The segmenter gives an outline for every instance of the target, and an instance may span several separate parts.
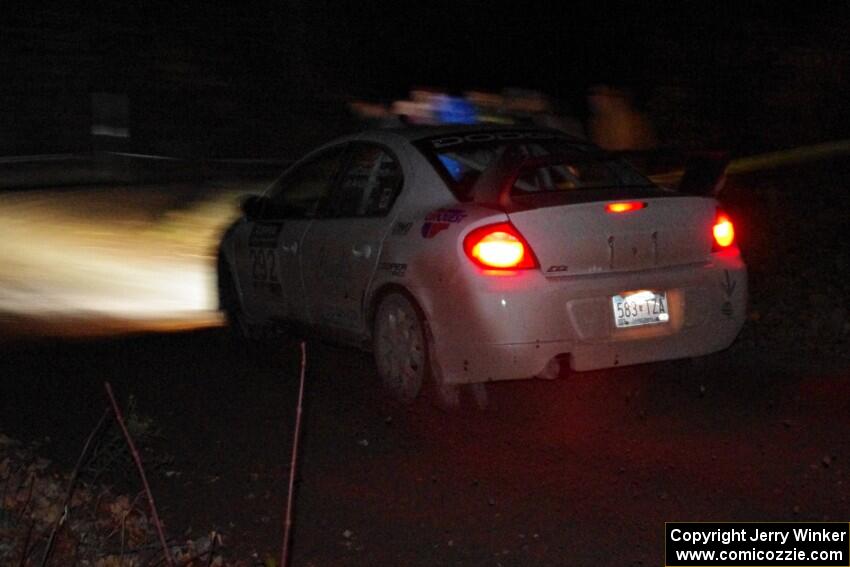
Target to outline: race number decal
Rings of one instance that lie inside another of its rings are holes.
[[[255,289],[260,289],[267,288],[274,293],[280,294],[280,284],[277,274],[275,253],[273,249],[263,248],[249,248],[249,260],[251,264],[251,274]]]
[[[254,227],[249,237],[249,257],[252,286],[255,291],[266,291],[274,295],[281,295],[282,290],[278,273],[276,250],[278,238],[283,225],[276,224],[259,224]]]

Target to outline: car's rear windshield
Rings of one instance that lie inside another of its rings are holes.
[[[557,132],[537,131],[493,131],[435,137],[420,140],[415,144],[425,155],[460,201],[471,201],[473,187],[483,172],[497,164],[506,153],[528,159],[532,165],[537,158],[553,157],[537,164],[522,168],[511,189],[511,197],[519,197],[547,193],[607,190],[631,187],[647,189],[655,187],[652,183],[623,160],[613,158],[595,150],[593,146]]]

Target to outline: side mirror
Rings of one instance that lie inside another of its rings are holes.
[[[258,195],[249,195],[243,199],[240,204],[240,208],[242,212],[249,221],[258,218],[264,207],[266,201],[265,197]]]

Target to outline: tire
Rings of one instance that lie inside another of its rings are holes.
[[[373,350],[377,371],[384,387],[393,398],[406,404],[414,401],[430,378],[428,341],[425,331],[424,318],[419,308],[402,293],[392,292],[382,298],[376,311],[373,329]]]
[[[464,406],[464,399],[469,398],[468,402],[473,408],[481,410],[488,408],[490,403],[486,384],[445,384],[439,379],[440,372],[432,364],[431,338],[424,315],[416,303],[406,295],[398,292],[391,292],[382,298],[376,311],[373,328],[373,351],[377,370],[385,390],[396,400],[408,405],[423,393],[433,405],[446,412],[456,412]]]

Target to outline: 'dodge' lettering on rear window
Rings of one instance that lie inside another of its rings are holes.
[[[535,131],[521,132],[523,131],[507,131],[503,132],[482,132],[464,135],[454,135],[437,138],[430,140],[432,147],[436,149],[444,148],[467,143],[478,143],[496,141],[528,140],[569,139],[567,136],[561,135],[555,132]]]

